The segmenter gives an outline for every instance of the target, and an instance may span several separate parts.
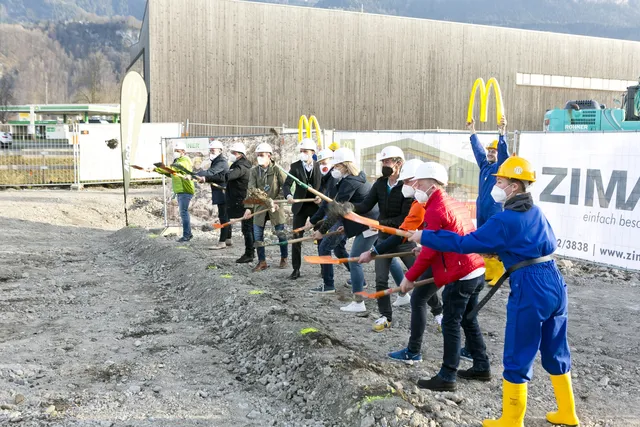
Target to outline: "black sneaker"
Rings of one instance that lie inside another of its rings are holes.
[[[187,242],[191,240],[192,239],[192,235],[191,237],[183,237],[185,236],[182,237],[176,241],[181,242]]]
[[[418,387],[435,391],[455,391],[457,387],[456,386],[456,382],[450,382],[442,380],[437,374],[429,380],[422,379],[418,380]]]
[[[472,368],[465,370],[458,370],[456,375],[460,378],[468,380],[486,381],[490,381],[492,377],[491,371],[479,371]]]
[[[254,258],[254,256],[249,254],[245,254],[235,261],[237,263],[249,263],[253,262]]]

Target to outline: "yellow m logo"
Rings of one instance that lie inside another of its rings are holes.
[[[469,100],[467,122],[471,122],[474,118],[474,107],[476,94],[477,94],[479,88],[480,94],[480,122],[487,122],[488,100],[492,86],[493,87],[496,100],[496,120],[497,124],[500,124],[501,119],[504,114],[504,109],[502,96],[499,84],[495,78],[491,78],[486,84],[482,78],[477,78],[473,85]]]
[[[298,140],[300,141],[305,138],[312,138],[311,128],[313,125],[317,136],[318,146],[321,150],[323,147],[322,136],[319,124],[315,116],[311,115],[308,119],[306,115],[302,115],[299,120],[298,129]],[[302,133],[306,129],[306,136]]]

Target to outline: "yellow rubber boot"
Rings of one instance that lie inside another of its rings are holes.
[[[491,257],[484,257],[485,265],[485,279],[490,286],[494,286],[497,282],[501,276],[504,269],[503,265],[497,258]]]
[[[494,286],[505,272],[504,266],[500,260],[496,258],[494,258],[493,260],[492,258],[493,268],[493,273],[494,275],[492,280],[488,283],[490,286]]]
[[[494,275],[493,268],[492,269],[493,263],[492,265],[493,258],[485,257],[483,257],[485,264],[485,280],[488,282],[494,279],[495,273]]]
[[[527,383],[519,384],[511,383],[503,379],[503,409],[501,418],[496,420],[483,420],[483,427],[524,427],[524,418],[526,410],[527,398]]]
[[[555,425],[579,426],[579,421],[575,411],[575,404],[570,372],[562,375],[550,375],[557,403],[558,411],[547,413],[546,420]]]

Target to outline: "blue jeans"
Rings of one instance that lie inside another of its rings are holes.
[[[189,205],[193,195],[188,193],[178,193],[177,198],[179,209],[183,230],[183,237],[188,238],[192,238],[191,226],[190,224]]]
[[[377,234],[366,238],[361,233],[355,237],[350,250],[350,257],[359,257],[364,252],[370,250],[377,238]],[[364,282],[364,274],[362,265],[357,262],[350,262],[349,265],[352,284],[352,291],[354,294],[363,290]]]
[[[217,204],[219,220],[221,224],[223,224],[229,221],[229,216],[227,210],[227,204]],[[231,239],[231,225],[220,230],[219,242],[223,244],[226,240]]]
[[[393,279],[398,287],[401,283],[404,277],[404,273],[400,260],[397,258],[392,258],[392,260],[390,266],[390,273]]]
[[[466,342],[466,347],[473,357],[473,369],[479,371],[490,371],[489,360],[486,353],[486,348],[476,316],[469,320],[466,315],[478,304],[478,295],[485,285],[484,274],[479,277],[468,280],[461,280],[448,284],[444,288],[442,295],[444,307],[442,323],[443,341],[443,363],[438,374],[444,381],[455,382],[457,369],[459,364],[461,339],[460,326],[464,331]]]
[[[265,227],[262,227],[254,223],[253,226],[254,241],[263,241],[264,235],[264,231]],[[258,247],[257,249],[258,261],[266,261],[265,247]],[[281,258],[288,258],[288,245],[279,245],[280,247]],[[274,227],[276,231],[284,231],[285,227],[284,223]],[[286,241],[286,237],[278,237],[279,241],[282,242]]]
[[[318,252],[320,256],[325,256],[330,255],[333,250],[338,258],[347,257],[345,246],[346,242],[346,236],[342,234],[340,235],[336,235],[323,238],[318,245]],[[324,286],[325,289],[334,289],[334,269],[332,264],[322,264],[321,269]],[[336,231],[341,225],[341,223],[337,223],[328,231],[331,232]]]

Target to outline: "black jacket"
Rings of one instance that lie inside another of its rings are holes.
[[[226,199],[227,207],[230,217],[234,218],[241,217],[244,212],[244,204],[243,202],[246,198],[248,187],[250,171],[252,164],[244,155],[230,166],[226,179],[227,183],[226,188]]]
[[[388,188],[388,178],[384,177],[380,177],[375,182],[364,200],[360,203],[354,205],[354,212],[358,214],[365,214],[373,209],[377,204],[379,208],[379,215],[378,220],[381,225],[389,226],[395,228],[399,228],[408,214],[413,202],[413,198],[405,198],[402,192],[403,181],[399,180],[396,186],[393,187],[389,193]],[[384,239],[390,236],[384,233],[380,233],[380,237]]]
[[[326,175],[322,176],[321,183],[320,191],[329,198],[333,199],[337,193],[339,180],[334,178],[331,174],[332,168],[331,168]],[[322,201],[318,210],[309,220],[311,224],[315,224],[322,219],[323,219],[327,212],[327,201]]]
[[[197,175],[205,177],[206,182],[211,182],[224,187],[226,184],[226,178],[229,168],[227,159],[221,155],[220,155],[211,162],[209,169],[198,172]],[[212,193],[212,204],[225,204],[225,195],[223,191],[211,185]]]
[[[349,202],[355,205],[356,204],[363,202],[372,189],[372,185],[366,181],[366,176],[363,171],[357,176],[350,175],[340,180],[337,186],[337,193],[334,200],[341,203],[345,202]],[[343,224],[347,238],[356,236],[369,228],[368,226],[359,224],[348,220],[343,220]],[[378,219],[378,209],[375,205],[367,213],[361,216],[373,219]],[[325,221],[320,229],[322,233],[326,233],[333,225]]]
[[[318,163],[314,162],[310,178],[307,174],[301,161],[297,161],[291,164],[289,173],[297,178],[302,182],[317,190],[320,190],[322,177]],[[297,184],[293,195],[294,199],[313,198],[317,197],[313,193],[309,192]],[[285,198],[291,195],[291,187],[295,182],[291,177],[287,177],[283,186],[283,193]],[[292,213],[297,214],[302,210],[303,206],[308,205],[317,206],[312,202],[305,203],[296,203],[292,205]]]

